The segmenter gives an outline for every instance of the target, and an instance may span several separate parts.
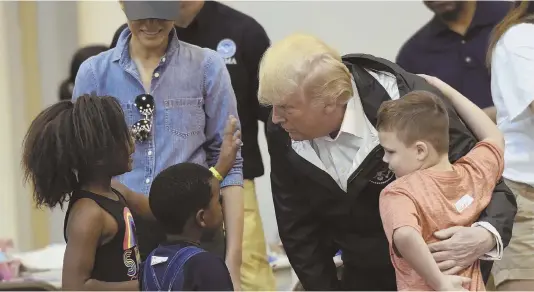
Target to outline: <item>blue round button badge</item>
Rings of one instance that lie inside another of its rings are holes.
[[[233,57],[236,52],[236,45],[234,41],[230,39],[227,38],[220,41],[217,46],[217,52],[224,58],[229,58]]]

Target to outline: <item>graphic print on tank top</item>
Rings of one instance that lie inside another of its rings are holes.
[[[128,268],[127,274],[132,280],[136,280],[138,277],[138,273],[140,261],[140,256],[137,244],[136,235],[136,230],[134,220],[129,208],[124,207],[123,213],[125,225],[125,230],[123,244],[123,248],[124,252],[123,257],[124,265]]]

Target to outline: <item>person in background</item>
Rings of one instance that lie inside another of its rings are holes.
[[[481,108],[495,121],[495,109],[493,105],[490,89],[490,76],[485,64],[485,58],[490,34],[495,25],[501,21],[510,7],[510,1],[423,1],[426,6],[434,13],[434,17],[411,37],[402,47],[396,58],[396,63],[409,72],[419,74],[425,74],[437,77],[453,87]]]
[[[128,28],[121,32],[116,47],[89,59],[82,64],[76,78],[73,99],[84,93],[93,92],[117,96],[125,113],[126,120],[136,139],[136,150],[133,155],[134,166],[132,171],[116,178],[127,188],[148,196],[152,181],[158,173],[172,165],[185,162],[197,163],[205,167],[213,167],[220,156],[224,128],[229,115],[239,119],[236,100],[228,72],[223,60],[214,51],[189,44],[178,39],[173,22],[178,18],[180,1],[119,1],[128,21]],[[203,240],[202,246],[224,258],[231,274],[234,288],[240,290],[240,271],[242,254],[243,216],[243,190],[242,157],[239,149],[233,167],[221,183],[225,233],[221,227],[215,237]],[[136,218],[140,251],[142,260],[165,239],[165,233],[161,225]],[[237,128],[241,129],[238,121]]]
[[[503,291],[534,291],[534,128],[534,2],[528,1],[516,1],[514,7],[496,28],[492,36],[488,54],[488,64],[491,68],[491,81],[492,95],[497,111],[497,125],[504,135],[506,144],[505,155],[505,167],[503,175],[505,181],[516,197],[518,209],[513,228],[512,238],[508,247],[504,250],[503,259],[496,262],[492,271],[496,288]]]
[[[214,50],[223,58],[230,75],[234,91],[236,95],[238,111],[242,129],[242,139],[244,144],[242,148],[244,185],[244,217],[243,250],[241,272],[241,286],[243,290],[262,290],[269,291],[276,290],[275,279],[267,258],[264,232],[255,190],[254,179],[264,174],[264,168],[258,142],[258,120],[266,122],[270,111],[268,107],[260,106],[257,98],[258,82],[257,72],[260,60],[263,54],[270,45],[270,41],[263,27],[255,20],[249,16],[216,1],[181,1],[180,14],[176,22],[177,37],[182,41]],[[123,24],[116,32],[111,47],[116,45],[118,37],[127,25]]]
[[[77,73],[81,64],[90,57],[96,55],[109,49],[108,47],[101,45],[95,45],[91,46],[87,46],[79,49],[74,55],[71,61],[70,70],[70,74],[68,78],[61,83],[59,90],[59,100],[71,100],[74,87],[74,84]]]

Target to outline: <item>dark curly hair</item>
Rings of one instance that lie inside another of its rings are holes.
[[[117,175],[121,173],[110,173],[118,170],[118,163],[128,163],[128,157],[133,146],[129,129],[126,123],[121,106],[114,97],[106,96],[85,95],[78,98],[74,103],[69,100],[59,102],[46,108],[32,121],[23,143],[23,157],[22,162],[25,182],[30,181],[34,187],[33,194],[37,206],[46,206],[52,208],[59,204],[62,208],[64,202],[69,198],[71,193],[89,178],[96,176]],[[119,157],[125,159],[118,162]],[[128,169],[127,166],[120,169]]]

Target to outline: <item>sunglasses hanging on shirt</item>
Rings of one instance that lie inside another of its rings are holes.
[[[149,94],[141,94],[135,98],[134,104],[140,113],[144,117],[132,125],[132,133],[136,141],[143,142],[147,140],[150,136],[152,125],[153,116],[155,109],[155,101],[153,96]]]

